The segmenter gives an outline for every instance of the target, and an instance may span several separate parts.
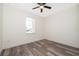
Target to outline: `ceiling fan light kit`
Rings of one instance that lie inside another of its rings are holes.
[[[40,8],[43,8],[43,6],[40,6]]]

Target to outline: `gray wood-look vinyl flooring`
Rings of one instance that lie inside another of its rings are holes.
[[[44,39],[39,41],[38,41],[27,44],[22,45],[11,48],[5,49],[2,51],[1,56],[79,56],[79,49],[75,49],[71,47],[63,46],[65,45],[58,44],[55,42]]]

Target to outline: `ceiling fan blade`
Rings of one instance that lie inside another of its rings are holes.
[[[36,3],[41,6],[42,6],[46,4],[47,3]]]
[[[43,11],[42,7],[40,12],[42,13]]]
[[[36,6],[38,7],[31,8],[34,9],[39,8],[41,6]]]
[[[47,6],[43,6],[46,8],[51,9],[53,7]]]

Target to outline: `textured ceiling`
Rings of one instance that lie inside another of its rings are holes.
[[[45,5],[51,6],[53,8],[51,9],[46,9],[45,7],[43,13],[40,13],[40,9],[39,8],[34,10],[32,10],[32,8],[38,6],[36,3],[9,3],[11,4],[6,4],[8,5],[22,10],[30,13],[34,15],[37,15],[42,17],[46,17],[54,14],[68,8],[76,5],[77,4],[69,3],[48,3]]]

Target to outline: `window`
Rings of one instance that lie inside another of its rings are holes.
[[[30,18],[27,17],[26,20],[26,33],[34,33],[35,32],[35,28],[34,30],[35,26],[34,28],[35,24],[34,19]]]

